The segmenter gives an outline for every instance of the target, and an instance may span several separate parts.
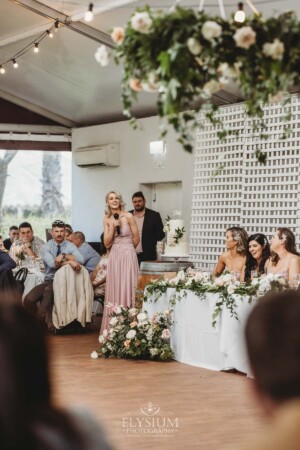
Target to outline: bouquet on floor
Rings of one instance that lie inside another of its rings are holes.
[[[104,330],[102,335],[100,335],[99,340],[101,346],[98,351],[92,353],[93,357],[103,356],[107,358],[111,357],[124,358],[140,359],[162,361],[170,361],[173,357],[173,352],[170,345],[170,336],[171,338],[170,328],[173,324],[172,311],[168,310],[162,313],[156,313],[150,319],[146,311],[121,306],[117,306],[112,311],[109,330]]]

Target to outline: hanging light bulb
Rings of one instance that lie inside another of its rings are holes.
[[[59,27],[59,21],[57,21],[56,20],[55,25],[54,31],[57,32]]]
[[[12,59],[13,66],[14,68],[18,68],[19,65],[15,59]]]
[[[53,35],[52,31],[48,30],[47,29],[47,33],[49,38],[53,38],[54,35]]]
[[[245,13],[243,9],[243,3],[241,2],[239,3],[238,4],[238,9],[235,14],[234,17],[235,22],[242,23],[244,22],[246,17]]]
[[[0,67],[0,73],[3,74],[5,73],[5,68],[3,68],[2,64]]]
[[[39,45],[40,44],[36,43],[34,45],[34,52],[37,53],[39,52]]]
[[[92,21],[94,17],[93,12],[93,3],[90,3],[89,6],[88,10],[85,14],[84,19],[87,23],[88,22]]]

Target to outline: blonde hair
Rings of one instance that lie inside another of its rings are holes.
[[[123,212],[125,209],[126,203],[124,202],[121,194],[117,191],[110,191],[106,194],[105,198],[105,202],[106,204],[104,211],[106,216],[110,217],[111,213],[110,207],[109,207],[108,203],[108,199],[110,195],[112,193],[116,195],[120,202],[120,208]]]
[[[239,227],[232,227],[225,230],[228,231],[232,233],[233,240],[237,242],[237,253],[245,256],[248,245],[248,235],[246,231],[243,228]]]

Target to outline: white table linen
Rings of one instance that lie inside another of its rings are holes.
[[[29,269],[24,285],[23,300],[27,294],[36,286],[43,283],[44,281],[45,273],[41,272],[36,269]]]
[[[215,328],[212,327],[212,315],[215,305],[219,298],[218,294],[206,294],[204,299],[202,300],[191,291],[187,291],[187,295],[177,302],[173,308],[173,316],[175,322],[171,330],[171,345],[175,355],[175,359],[180,362],[196,366],[213,370],[231,369],[233,368],[250,375],[250,371],[244,341],[244,329],[247,318],[253,306],[248,304],[248,299],[236,298],[237,312],[239,320],[231,316],[229,310],[224,307],[221,316],[218,320]],[[143,307],[148,313],[150,317],[156,312],[162,312],[170,308],[169,304],[169,300],[175,289],[168,289],[166,293],[161,295],[156,302],[145,302]]]

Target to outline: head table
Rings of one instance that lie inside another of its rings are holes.
[[[177,301],[174,306],[170,307],[169,301],[175,290],[170,287],[166,293],[161,295],[156,301],[152,299],[144,303],[143,308],[151,318],[155,312],[163,312],[168,309],[173,309],[174,324],[171,330],[171,345],[175,355],[175,360],[184,363],[213,370],[224,370],[235,369],[251,376],[244,339],[244,330],[247,318],[254,304],[249,304],[247,297],[236,299],[236,310],[238,318],[232,317],[230,311],[224,306],[214,329],[212,325],[212,313],[219,298],[218,294],[206,294],[202,300],[191,291],[186,291],[186,296]]]

